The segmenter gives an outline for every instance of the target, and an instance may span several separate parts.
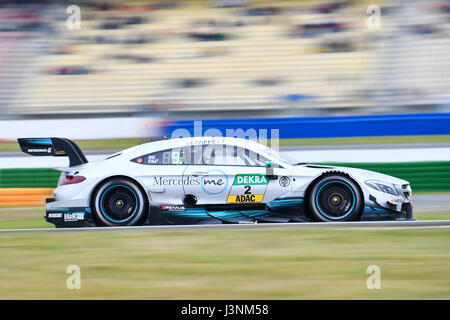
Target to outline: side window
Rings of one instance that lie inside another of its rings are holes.
[[[184,148],[172,148],[144,155],[131,160],[131,161],[139,164],[148,165],[181,165],[190,163],[190,152],[185,152],[188,151]]]
[[[243,158],[239,154],[239,148],[235,146],[229,145],[209,145],[204,147],[203,156],[204,164],[213,165],[218,165],[233,166],[231,165],[240,166],[245,166],[246,164]]]
[[[199,163],[204,165],[229,166],[247,166],[264,167],[267,159],[259,154],[244,148],[231,145],[204,145],[203,148],[201,158]]]
[[[261,167],[265,167],[267,161],[269,161],[268,159],[261,155],[255,152],[248,149],[243,150],[243,154],[246,158],[250,166]]]

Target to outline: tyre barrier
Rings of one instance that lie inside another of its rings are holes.
[[[59,171],[52,169],[2,169],[0,172],[0,206],[9,205],[20,206],[45,205],[45,198],[50,196],[53,189],[56,188],[60,173]],[[410,181],[413,192],[422,191],[438,192],[441,191],[450,191],[450,161],[436,161],[434,162],[415,162],[393,163],[325,163],[328,165],[334,165],[358,168],[370,170],[390,175]]]
[[[31,206],[42,206],[46,203],[45,199],[51,197],[52,195],[53,188],[0,188],[0,207],[14,207]]]

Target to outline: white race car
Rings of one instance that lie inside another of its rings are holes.
[[[61,138],[24,138],[19,140],[22,151],[35,156],[69,156],[70,166],[66,168],[58,168],[62,173],[52,198],[47,200],[46,220],[60,227],[105,226],[130,226],[148,224],[190,224],[324,221],[332,222],[374,219],[412,220],[411,188],[408,182],[394,177],[366,170],[301,163],[258,143],[246,139],[214,137],[192,137],[157,141],[135,146],[94,162],[88,162],[78,146],[70,140]]]

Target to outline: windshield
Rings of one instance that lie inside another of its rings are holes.
[[[299,163],[298,161],[284,154],[278,152],[266,146],[263,146],[262,151],[263,151],[269,155],[275,162],[279,162],[284,163],[290,165],[295,165]]]

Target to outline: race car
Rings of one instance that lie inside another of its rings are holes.
[[[408,181],[370,171],[352,168],[302,163],[253,140],[225,137],[191,137],[185,138],[166,139],[142,144],[113,154],[95,162],[88,162],[80,149],[73,141],[62,138],[24,138],[18,139],[22,151],[33,156],[68,156],[70,166],[56,169],[62,171],[57,187],[53,193],[53,198],[47,199],[45,219],[57,227],[126,226],[171,224],[283,223],[313,221],[336,222],[362,220],[412,220],[411,188]]]

